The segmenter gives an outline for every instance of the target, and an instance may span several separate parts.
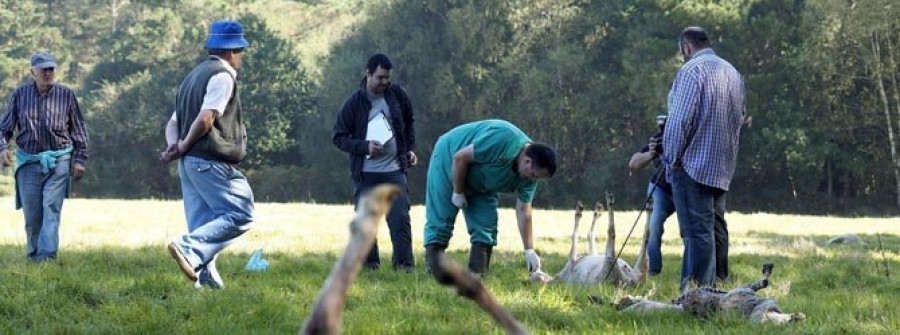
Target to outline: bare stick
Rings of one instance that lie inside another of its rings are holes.
[[[449,282],[447,285],[455,287],[458,294],[472,300],[480,307],[488,313],[498,323],[502,326],[507,334],[528,334],[528,332],[508,311],[499,304],[493,296],[482,284],[480,280],[467,271],[450,259],[443,253],[437,254],[437,263],[440,271]]]
[[[331,274],[326,280],[311,314],[304,323],[301,334],[340,334],[342,330],[342,316],[346,300],[347,291],[360,271],[361,265],[372,246],[376,236],[378,224],[386,214],[400,190],[395,185],[379,185],[361,198],[357,207],[356,216],[350,225],[351,234],[349,242],[343,254],[333,268]]]

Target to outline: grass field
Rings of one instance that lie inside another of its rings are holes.
[[[221,256],[218,265],[228,287],[223,291],[197,290],[181,274],[164,249],[164,242],[186,230],[180,201],[68,200],[63,211],[60,258],[54,263],[34,264],[25,261],[22,212],[12,210],[12,198],[0,198],[0,311],[0,333],[20,334],[85,333],[112,333],[289,334],[298,331],[334,261],[347,243],[351,205],[258,204],[256,226]],[[752,324],[735,317],[718,317],[704,321],[681,315],[654,315],[641,317],[616,312],[608,303],[625,294],[644,295],[655,288],[654,300],[669,300],[677,295],[681,248],[675,218],[669,220],[664,238],[664,273],[638,288],[544,286],[528,283],[513,211],[504,208],[500,215],[500,244],[496,249],[490,273],[483,281],[512,313],[535,334],[583,333],[714,334],[798,334],[897,334],[900,328],[900,218],[843,218],[732,213],[728,215],[731,238],[731,268],[735,286],[758,279],[760,265],[768,260],[776,264],[771,286],[760,294],[776,299],[784,311],[806,313],[807,321],[780,327]],[[411,210],[418,270],[408,274],[390,270],[364,271],[351,289],[344,318],[344,331],[351,334],[452,334],[501,333],[500,329],[470,301],[460,298],[424,274],[422,236],[424,209],[418,205]],[[535,212],[536,245],[548,273],[555,273],[564,265],[572,221],[572,211],[540,211]],[[460,220],[450,247],[450,256],[462,263],[467,258],[468,236]],[[248,273],[242,269],[251,252],[262,247],[271,266],[265,273]],[[846,233],[859,233],[867,244],[863,247],[825,247],[827,238]],[[620,244],[638,213],[622,212],[615,215]],[[390,243],[384,223],[378,231],[383,263],[390,264]],[[623,255],[632,264],[639,245],[633,237]],[[587,298],[591,295],[603,297],[604,303],[596,304]],[[882,255],[876,233],[880,235],[885,250]],[[885,259],[891,276],[885,277]]]

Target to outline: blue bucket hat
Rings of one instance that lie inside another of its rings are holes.
[[[32,67],[35,67],[40,69],[49,68],[53,68],[58,67],[53,56],[47,53],[36,53],[31,56],[30,62]]]
[[[204,46],[208,49],[223,49],[227,50],[236,49],[241,49],[246,48],[249,44],[244,37],[242,25],[236,21],[221,20],[221,21],[214,21],[211,27],[209,36]]]

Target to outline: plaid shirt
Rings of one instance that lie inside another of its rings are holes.
[[[670,168],[674,165],[681,165],[689,176],[698,183],[727,191],[735,170],[740,131],[745,111],[745,94],[742,76],[731,64],[716,55],[712,49],[705,49],[698,52],[681,67],[674,81],[668,97],[668,118],[663,140],[664,154],[664,163]]]
[[[0,150],[8,148],[8,143],[17,129],[16,143],[19,148],[27,153],[36,154],[44,151],[59,150],[71,145],[74,147],[73,156],[73,162],[83,164],[88,157],[87,147],[89,143],[88,135],[84,123],[84,119],[74,92],[65,86],[53,84],[47,93],[41,95],[33,81],[15,89],[8,99],[4,113],[0,119]]]

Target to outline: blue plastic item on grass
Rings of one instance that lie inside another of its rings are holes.
[[[263,249],[261,248],[253,252],[245,267],[245,271],[256,272],[262,272],[268,270],[269,264],[263,257]]]

